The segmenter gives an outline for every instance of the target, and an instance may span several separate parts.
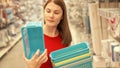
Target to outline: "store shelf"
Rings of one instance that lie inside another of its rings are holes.
[[[119,42],[120,42],[120,29],[119,31],[120,25],[120,8],[101,8],[97,11],[99,11],[99,16],[101,16],[103,20],[104,18],[109,24],[108,23],[109,31],[110,32],[112,37],[115,37],[113,38]]]
[[[105,18],[108,19],[114,16],[118,17],[119,20],[120,16],[120,8],[100,8],[99,10],[99,14],[100,16]]]
[[[104,56],[106,58],[105,61],[98,62],[100,63],[105,62],[103,63],[107,65],[105,66],[112,68],[110,67],[114,68],[112,67],[119,68],[120,68],[120,65],[117,65],[120,63],[116,63],[118,62],[112,60],[112,58],[116,58],[119,56],[113,57],[115,52],[111,52],[111,55],[113,55],[108,57],[107,53],[108,54],[110,53],[106,52],[109,51],[111,48],[108,47],[112,47],[110,45],[113,41],[119,43],[120,43],[120,8],[99,8],[98,12],[100,13],[98,15],[100,16],[102,31],[103,37],[102,38],[106,40],[109,39],[114,40],[112,41],[108,41],[110,42],[106,41],[106,43],[104,40],[104,45],[102,41],[102,43],[103,47],[102,45],[102,51],[104,52],[101,52],[103,58]],[[106,49],[107,51],[105,52]]]
[[[5,47],[0,49],[0,58],[2,58],[14,45],[15,47],[15,45],[21,38],[21,34],[18,34],[13,41],[9,43],[9,45]]]

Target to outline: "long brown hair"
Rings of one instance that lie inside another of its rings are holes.
[[[64,1],[62,0],[49,0],[45,3],[44,8],[45,9],[48,3],[53,2],[57,5],[58,5],[62,8],[63,12],[63,18],[58,25],[57,29],[58,29],[59,32],[62,39],[62,43],[66,46],[69,46],[71,43],[72,39],[71,34],[68,23],[67,14],[66,6]]]

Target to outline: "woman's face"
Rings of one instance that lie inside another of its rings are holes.
[[[49,2],[45,8],[45,13],[44,11],[45,16],[44,14],[45,17],[44,17],[46,25],[51,26],[52,26],[55,27],[53,26],[57,27],[57,26],[60,22],[60,21],[62,18],[63,13],[62,8],[58,5],[54,4],[56,3],[50,2],[50,4]]]

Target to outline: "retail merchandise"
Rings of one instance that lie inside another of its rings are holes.
[[[40,21],[42,17],[40,16],[43,16],[38,14],[41,14],[41,9],[42,9],[40,1],[38,0],[38,3],[37,1],[30,1],[26,0],[28,1],[20,0],[10,0],[10,1],[11,2],[7,2],[5,1],[9,1],[9,0],[0,0],[0,58],[4,56],[3,55],[9,51],[21,38],[20,28],[28,22],[26,21],[31,21],[29,20],[34,21],[32,20],[36,21]],[[33,2],[37,2],[34,6],[33,3]],[[36,13],[36,15],[32,15],[35,13]],[[35,10],[36,11],[31,11],[31,10]],[[32,12],[34,13],[31,13]]]
[[[120,62],[120,46],[116,47],[114,49],[114,61],[119,62]]]
[[[30,58],[35,54],[38,49],[39,49],[42,54],[45,48],[44,45],[44,39],[43,35],[44,37],[43,33],[42,22],[29,22],[21,28],[22,37],[24,48],[24,50],[25,54],[28,59],[32,59]]]
[[[68,14],[68,20],[70,28],[72,35],[72,42],[70,47],[56,51],[52,52],[50,56],[52,63],[53,61],[53,66],[56,68],[107,68],[120,68],[120,0],[63,0],[65,1]],[[24,67],[21,68],[26,68],[20,58],[22,58],[21,53],[24,46],[25,55],[29,60],[38,48],[39,50],[40,48],[40,52],[44,50],[44,42],[42,38],[37,39],[38,38],[37,34],[42,33],[40,32],[37,33],[38,28],[37,27],[41,28],[41,26],[34,27],[35,31],[31,26],[27,26],[28,29],[26,29],[26,25],[34,25],[29,23],[40,23],[44,18],[44,9],[43,7],[47,0],[0,0],[0,59],[4,59],[7,56],[7,63],[11,63],[10,64],[10,66],[14,66],[15,62],[17,67],[9,67],[9,66],[5,64],[6,60],[2,60],[0,61],[4,63],[3,64],[0,63],[0,68],[18,68],[22,66]],[[42,47],[38,45],[41,42],[35,42],[35,46],[33,45],[31,41],[34,43],[35,40],[30,38],[32,37],[33,39],[33,36],[37,38],[34,38],[38,40],[42,39]],[[17,65],[16,61],[21,61],[20,62],[21,66],[19,66],[20,64]],[[23,44],[21,44],[21,38],[24,39]],[[11,59],[18,59],[16,60],[11,62]],[[24,33],[28,34],[27,37]],[[22,30],[20,32],[20,30],[22,26]],[[90,47],[88,47],[88,42]],[[15,56],[19,56],[19,58],[17,57]],[[34,52],[31,54],[29,53]],[[26,46],[29,45],[31,46]],[[36,45],[38,46],[37,48]],[[5,57],[3,56],[6,55]],[[7,66],[8,66],[8,67],[4,67]]]
[[[116,59],[120,56],[115,56],[117,53],[118,49],[120,46],[120,44],[116,42],[112,42],[111,44],[110,42],[110,51],[113,63],[114,62],[119,61]],[[119,52],[118,51],[118,53],[119,53]]]
[[[90,51],[89,46],[87,42],[81,42],[81,43],[67,47],[53,52],[50,54],[51,60],[53,64],[54,67],[57,68],[92,68],[92,56]]]

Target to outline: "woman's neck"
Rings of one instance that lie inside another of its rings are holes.
[[[52,37],[56,37],[59,33],[56,27],[51,27],[44,25],[43,30],[44,30],[44,34],[49,36]]]

